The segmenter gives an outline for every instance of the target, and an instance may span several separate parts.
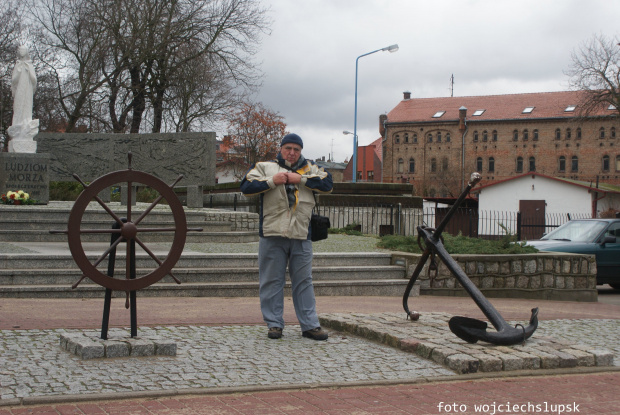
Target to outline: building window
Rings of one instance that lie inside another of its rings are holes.
[[[439,118],[444,115],[446,111],[440,111],[436,112],[433,116],[433,118]]]
[[[535,107],[526,107],[522,112],[522,113],[527,114],[532,113]]]
[[[523,132],[523,141],[528,141],[529,139],[529,132],[526,128]]]
[[[571,161],[571,172],[578,172],[578,157],[576,156],[572,156]]]
[[[413,136],[413,143],[417,143],[418,142],[418,138],[416,133],[414,133]]]
[[[530,157],[529,160],[529,172],[535,172],[536,170],[536,168],[535,157]]]
[[[432,158],[430,162],[430,170],[433,174],[434,173],[437,171],[437,162],[435,158]]]
[[[498,141],[498,134],[496,130],[495,129],[492,133],[492,140],[494,141]]]
[[[374,181],[374,171],[368,171],[367,174],[367,180],[370,182]]]
[[[451,137],[450,133],[446,133],[446,142],[450,142],[451,141]]]
[[[599,135],[600,139],[604,139],[605,137],[605,128],[603,127],[601,127],[599,131]]]
[[[555,131],[555,138],[556,140],[560,140],[561,138],[561,131],[558,127]]]
[[[610,168],[610,158],[608,155],[604,155],[602,159],[602,169],[604,172],[608,172]]]
[[[615,162],[616,166],[615,169],[617,172],[620,171],[620,155],[618,156],[616,156],[616,164]]]
[[[561,172],[565,172],[566,168],[566,160],[565,156],[560,156],[558,160],[558,171]]]
[[[495,162],[493,157],[490,157],[488,161],[488,171],[490,172],[494,172],[494,162]]]
[[[415,160],[412,158],[410,158],[409,163],[409,173],[415,173]]]
[[[615,127],[611,127],[610,132],[610,137],[615,139],[616,137],[616,131]]]
[[[474,130],[473,136],[473,140],[474,142],[478,142],[479,137],[477,129],[475,132]]]
[[[404,135],[404,143],[408,143],[409,141],[409,135],[410,134],[406,133]]]
[[[581,139],[582,137],[582,132],[581,128],[577,128],[576,133],[576,139]]]
[[[439,144],[442,140],[441,132],[437,132],[437,141]]]
[[[447,171],[449,166],[448,158],[446,157],[445,156],[442,160],[442,169],[443,171]]]
[[[533,141],[538,141],[539,137],[539,132],[536,128],[534,131],[533,129]]]
[[[514,130],[513,133],[513,141],[518,141],[518,130]]]
[[[432,134],[429,133],[428,136],[428,142],[431,143],[433,142],[433,138]]]
[[[397,133],[394,137],[394,141],[396,144],[400,143],[400,135],[398,134]]]
[[[485,111],[485,109],[478,109],[480,110],[476,110],[473,114],[473,116],[481,116]]]
[[[518,157],[516,160],[516,172],[518,173],[522,173],[523,171],[523,159],[522,157]]]
[[[488,140],[488,134],[486,130],[484,132],[483,130],[482,136],[482,140],[483,142],[487,142]]]
[[[481,157],[478,157],[476,160],[476,171],[481,173],[482,171],[483,165],[483,161]]]
[[[566,139],[569,140],[572,138],[572,132],[570,128],[567,128],[566,131]]]
[[[397,172],[399,173],[403,173],[404,163],[403,159],[401,157],[398,161],[397,168]]]

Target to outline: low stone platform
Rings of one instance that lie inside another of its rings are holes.
[[[106,358],[139,357],[154,356],[176,356],[177,350],[177,345],[175,342],[161,338],[156,338],[109,336],[107,340],[103,340],[95,334],[91,333],[69,333],[60,335],[60,348],[85,360],[91,359]]]
[[[321,314],[320,321],[322,326],[343,332],[347,332],[403,350],[434,361],[460,374],[482,372],[569,368],[580,366],[613,366],[614,355],[612,351],[593,345],[582,344],[556,337],[547,336],[539,329],[523,345],[499,346],[483,342],[471,344],[459,338],[450,331],[448,322],[453,316],[445,313],[422,313],[418,321],[407,320],[404,313],[352,314]],[[489,330],[494,330],[491,324]]]

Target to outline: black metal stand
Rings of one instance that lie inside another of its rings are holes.
[[[109,320],[112,294],[112,289],[106,288],[104,302],[101,333],[100,338],[104,340],[108,339]],[[136,291],[131,291],[127,293],[126,308],[130,308],[130,313],[131,335],[132,338],[137,336],[137,314]],[[126,260],[130,270],[129,274],[131,279],[136,279],[136,273],[135,246],[135,241],[132,239],[126,242],[129,244],[129,254]],[[116,246],[110,250],[108,258],[108,267],[107,274],[110,278],[114,278],[114,274],[116,255]],[[121,237],[120,233],[111,233],[111,246]],[[112,229],[120,229],[121,225],[117,222],[112,225]],[[127,222],[127,218],[121,218],[123,223]]]

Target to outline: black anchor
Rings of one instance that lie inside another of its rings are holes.
[[[493,306],[472,282],[458,264],[445,249],[441,240],[441,234],[448,222],[470,191],[481,179],[480,173],[473,173],[467,186],[436,229],[418,225],[418,243],[422,246],[420,240],[424,240],[425,249],[409,281],[403,297],[403,305],[408,317],[416,321],[419,317],[419,313],[409,311],[407,303],[411,290],[429,257],[434,261],[434,257],[438,256],[450,271],[457,279],[495,328],[497,332],[487,332],[487,322],[471,318],[456,316],[451,318],[449,322],[450,329],[455,335],[469,343],[475,343],[480,340],[499,345],[512,345],[523,342],[532,336],[538,325],[538,308],[532,308],[529,325],[525,327],[519,324],[513,327],[507,323]]]

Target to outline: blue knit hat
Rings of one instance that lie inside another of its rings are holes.
[[[292,133],[290,133],[283,137],[282,141],[281,142],[281,147],[288,143],[298,144],[302,149],[303,147],[303,142],[300,136],[296,134]]]

